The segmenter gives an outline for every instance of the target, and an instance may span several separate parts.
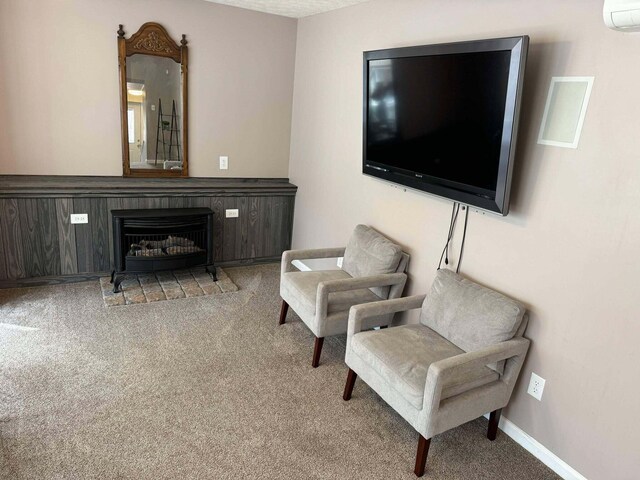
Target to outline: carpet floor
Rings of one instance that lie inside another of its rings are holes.
[[[215,479],[238,478],[290,479],[411,479],[418,434],[361,381],[357,381],[351,402],[341,400],[347,369],[344,364],[345,336],[326,339],[320,368],[311,369],[312,335],[290,309],[286,325],[278,327],[279,299],[279,265],[266,265],[225,269],[239,288],[238,292],[105,309],[98,282],[20,289],[0,290],[0,479]],[[494,443],[485,439],[487,421],[483,417],[432,439],[426,479],[550,479],[559,477],[501,432]]]

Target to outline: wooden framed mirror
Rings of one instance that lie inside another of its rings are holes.
[[[127,40],[122,25],[118,25],[118,46],[122,135],[123,177],[188,177],[188,139],[187,65],[188,59],[187,42],[184,33],[179,45],[172,40],[165,29],[159,23],[147,22]]]

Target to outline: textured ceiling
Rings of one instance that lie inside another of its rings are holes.
[[[303,17],[333,10],[367,1],[368,0],[207,0],[216,3],[223,4],[253,10],[279,15],[296,18]]]

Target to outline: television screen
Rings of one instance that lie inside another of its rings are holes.
[[[505,215],[508,211],[508,197],[523,74],[528,41],[527,37],[510,38],[364,52],[364,118],[363,173],[372,175]]]

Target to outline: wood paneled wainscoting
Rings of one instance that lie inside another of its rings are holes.
[[[111,210],[124,209],[210,207],[214,212],[214,259],[216,265],[236,265],[245,263],[278,261],[283,251],[290,248],[296,187],[284,179],[230,179],[214,178],[156,179],[107,177],[55,176],[0,176],[0,288],[67,282],[93,278],[113,270]],[[71,213],[88,213],[88,224],[70,224]],[[225,218],[226,209],[239,209],[238,218]]]

